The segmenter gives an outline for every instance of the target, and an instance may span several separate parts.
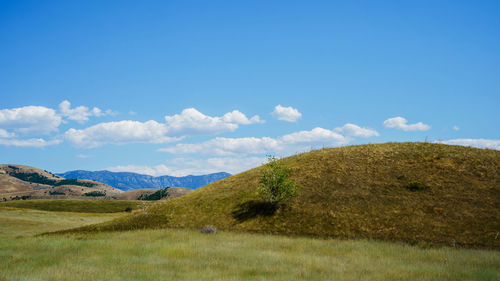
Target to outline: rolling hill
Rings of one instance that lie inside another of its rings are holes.
[[[129,191],[116,195],[113,196],[113,199],[124,200],[137,200],[142,196],[146,195],[150,195],[160,190],[161,189],[136,189]],[[187,194],[193,191],[194,190],[186,188],[178,187],[172,187],[168,188],[167,196],[161,199],[162,200],[168,200],[176,198]]]
[[[93,171],[76,170],[58,174],[60,176],[70,179],[85,179],[98,181],[122,190],[127,191],[135,189],[146,189],[172,187],[184,187],[194,189],[201,187],[227,177],[231,175],[231,174],[223,172],[197,176],[193,176],[191,175],[182,177],[164,176],[156,177],[134,173],[126,172]]]
[[[0,166],[0,200],[6,200],[24,198],[79,198],[87,193],[96,192],[110,196],[116,195],[122,193],[123,191],[99,182],[90,180],[83,180],[67,179],[44,170],[28,166],[20,165],[11,165],[5,164]]]
[[[104,223],[72,230],[77,232],[82,231],[123,230],[149,228],[199,228],[210,225],[229,230],[328,237],[376,239],[444,245],[500,249],[500,151],[429,143],[384,143],[317,150],[282,159],[282,163],[293,170],[292,177],[299,186],[299,194],[276,211],[260,200],[256,191],[263,168],[259,167],[208,185],[182,197],[151,206],[145,211]],[[422,183],[426,189],[414,191],[407,187],[414,181]]]

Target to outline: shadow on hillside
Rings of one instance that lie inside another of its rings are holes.
[[[267,202],[252,200],[253,201],[248,201],[240,204],[235,207],[232,212],[232,217],[241,222],[260,216],[271,216],[275,214],[279,207],[279,206]]]

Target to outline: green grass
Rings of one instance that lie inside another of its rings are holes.
[[[190,230],[140,230],[123,232],[72,235],[0,240],[0,280],[206,280],[429,280],[500,280],[500,255],[493,251],[459,250],[447,248],[435,249],[425,249],[386,242],[325,240],[317,239],[230,233],[225,232],[209,235]]]
[[[152,228],[200,228],[206,225],[213,225],[220,229],[293,235],[385,240],[480,248],[500,249],[500,208],[500,151],[426,143],[386,143],[317,150],[283,159],[283,165],[293,170],[292,177],[298,185],[298,196],[290,200],[276,212],[261,202],[256,191],[263,171],[261,167],[218,181],[184,196],[167,202],[153,205],[143,212],[101,224],[82,228],[74,231],[87,231],[122,230]],[[410,190],[407,186],[413,182],[418,182],[426,187],[420,190]]]
[[[38,200],[9,201],[0,203],[0,207],[10,207],[32,209],[48,211],[70,212],[93,213],[106,213],[123,212],[129,207],[135,210],[143,208],[149,204],[149,203],[142,201],[132,201],[100,200],[67,199],[42,199]]]
[[[171,229],[33,236],[42,233],[107,220],[124,214],[120,213],[111,214],[50,212],[26,209],[18,209],[3,207],[0,211],[0,281],[41,280],[191,280],[390,280],[500,280],[500,253],[496,251],[443,248],[424,249],[404,244],[363,240],[338,240],[227,232],[206,235],[196,230],[181,230]]]
[[[79,213],[57,212],[51,212],[28,209],[19,209],[8,207],[0,207],[0,240],[8,238],[16,238],[36,235],[41,233],[61,230],[86,225],[93,224],[113,219],[125,215],[122,213]]]

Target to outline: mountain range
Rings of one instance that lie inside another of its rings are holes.
[[[230,176],[232,174],[222,172],[196,176],[190,175],[182,177],[166,176],[161,176],[157,177],[129,172],[113,172],[105,170],[98,171],[75,170],[56,174],[67,179],[83,179],[99,181],[113,187],[126,191],[137,189],[150,188],[180,187],[184,187],[192,189],[198,188]]]

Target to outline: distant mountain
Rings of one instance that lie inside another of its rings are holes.
[[[127,172],[112,172],[104,170],[102,171],[95,171],[75,170],[57,174],[58,175],[68,179],[85,179],[98,181],[119,189],[126,191],[137,189],[175,187],[183,187],[195,189],[230,176],[231,174],[223,172],[197,176],[192,176],[192,175],[181,177],[165,176],[153,177],[153,176]]]
[[[103,194],[103,196],[99,195],[94,197],[104,198],[104,193],[107,198],[123,193],[123,191],[100,182],[84,179],[66,179],[53,173],[30,166],[10,164],[2,164],[0,167],[0,200],[35,199],[60,198],[90,198],[88,197],[81,197],[93,194]]]

